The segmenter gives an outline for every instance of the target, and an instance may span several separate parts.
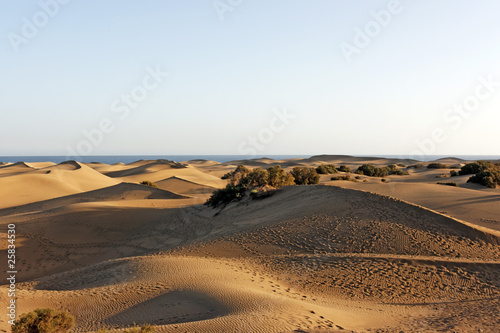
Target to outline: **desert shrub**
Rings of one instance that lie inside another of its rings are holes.
[[[74,325],[74,316],[66,312],[57,311],[49,308],[39,308],[31,312],[21,315],[20,318],[15,321],[12,327],[12,333],[65,333],[70,331]]]
[[[356,173],[361,174],[368,176],[375,177],[384,177],[388,175],[389,173],[389,169],[387,168],[383,168],[375,167],[374,165],[370,164],[362,164],[356,171]]]
[[[495,169],[493,169],[482,171],[471,177],[466,181],[469,182],[476,183],[492,188],[496,188],[500,183],[500,171],[499,169],[495,167]]]
[[[476,162],[468,163],[462,167],[459,173],[461,175],[476,174],[486,170],[495,169],[496,167],[493,163],[486,161],[478,161]]]
[[[229,184],[224,188],[215,190],[205,204],[215,208],[222,204],[226,204],[236,200],[240,200],[243,198],[246,187],[242,185]]]
[[[391,175],[409,175],[408,171],[400,170],[397,165],[393,164],[392,164],[387,167],[390,176]]]
[[[383,183],[387,182],[387,179],[383,178],[382,177],[381,182],[385,182]]]
[[[350,181],[351,180],[351,176],[347,174],[348,175],[340,175],[331,177],[332,182],[333,181],[342,180]]]
[[[344,165],[341,165],[338,170],[338,171],[345,172],[351,172],[351,170],[348,166]]]
[[[424,166],[423,164],[419,163],[416,164],[408,166],[408,168],[415,168],[413,169],[423,168]]]
[[[427,166],[428,169],[445,169],[449,168],[446,164],[434,162],[433,163],[429,163]]]
[[[205,204],[214,208],[223,204],[227,204],[231,202],[240,200],[244,197],[247,190],[256,190],[249,193],[252,198],[261,198],[269,196],[274,189],[289,185],[295,185],[294,178],[291,174],[287,174],[281,166],[271,167],[265,170],[261,168],[257,168],[250,170],[244,166],[240,165],[232,172],[226,174],[223,178],[231,181],[225,188],[215,190]]]
[[[155,188],[159,188],[158,187],[155,183],[148,181],[141,181],[140,184],[148,186]]]
[[[316,172],[319,174],[333,174],[337,173],[337,170],[335,166],[330,164],[323,164],[325,165],[321,165],[316,168]]]
[[[361,177],[359,176],[357,176],[354,178],[359,180]]]
[[[278,188],[289,185],[295,185],[294,178],[292,175],[286,173],[284,169],[282,169],[280,165],[278,165],[274,167],[269,167],[267,170],[269,176],[268,181],[268,185],[269,185],[275,188]]]
[[[437,184],[444,185],[452,186],[457,187],[458,187],[458,184],[455,182],[437,182]]]
[[[267,185],[268,183],[269,176],[268,171],[263,169],[259,167],[254,169],[247,175],[245,179],[242,179],[242,182],[246,182],[248,186],[255,187],[259,187]]]
[[[294,178],[295,184],[300,185],[319,184],[320,177],[319,176],[317,172],[314,168],[302,167],[294,167],[290,173]]]
[[[452,170],[450,172],[450,177],[454,177],[459,175],[460,174],[456,172],[458,171]]]
[[[242,178],[246,177],[250,172],[248,168],[243,165],[238,165],[234,171],[227,173],[220,178],[224,179],[228,179],[229,180],[231,184],[238,184]]]
[[[399,163],[395,164],[399,167],[405,168],[407,166],[405,164],[401,163]]]

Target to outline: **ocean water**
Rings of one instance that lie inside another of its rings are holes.
[[[114,155],[103,156],[82,156],[78,158],[78,162],[89,163],[96,162],[108,164],[112,164],[121,162],[126,164],[141,160],[151,160],[164,159],[178,162],[198,159],[211,160],[222,163],[231,161],[247,159],[264,158],[264,157],[279,160],[283,159],[304,158],[308,158],[313,155],[270,155],[254,156],[232,155],[126,155],[122,156]],[[68,160],[68,156],[0,156],[0,162],[9,162],[13,163],[21,161],[29,163],[32,162],[47,162],[60,163]],[[421,160],[424,162],[433,161],[441,158],[452,157],[459,158],[465,160],[500,160],[500,155],[456,155],[452,156],[448,155],[428,155]],[[410,157],[402,155],[366,155],[352,155],[358,157],[360,156],[405,159]]]

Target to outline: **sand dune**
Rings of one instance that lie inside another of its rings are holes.
[[[410,176],[389,176],[384,184],[376,177],[359,176],[357,181],[330,181],[330,175],[321,176],[322,185],[285,187],[263,201],[246,199],[215,209],[201,205],[212,190],[227,184],[219,177],[234,168],[237,163],[266,167],[280,164],[288,169],[296,165],[316,166],[323,163],[347,164],[354,168],[365,162],[386,165],[397,160],[341,156],[318,156],[313,158],[277,161],[266,159],[225,163],[190,161],[178,165],[170,161],[138,161],[127,165],[83,164],[71,161],[60,164],[19,164],[0,167],[0,195],[5,206],[0,211],[0,224],[16,223],[17,234],[18,284],[19,313],[43,306],[71,311],[76,317],[76,332],[126,327],[136,323],[154,323],[157,332],[284,332],[377,331],[382,332],[419,331],[496,332],[500,321],[500,232],[492,221],[498,221],[500,190],[466,184],[467,176],[454,177],[461,187],[436,185],[449,170],[409,169]],[[158,189],[137,184],[141,180],[157,182]],[[0,300],[6,301],[6,286],[0,286]],[[4,318],[0,318],[0,329],[8,329]],[[446,163],[459,162],[447,158]]]
[[[110,186],[118,184],[119,181],[112,179],[97,172],[92,169],[77,162],[70,161],[62,163],[58,165],[37,169],[22,165],[18,165],[15,167],[26,169],[24,172],[14,174],[8,177],[0,177],[0,189],[0,209],[10,207],[24,205],[30,203],[59,197]]]
[[[155,183],[159,186],[158,187],[165,190],[187,195],[202,197],[206,198],[210,196],[216,188],[209,186],[203,185],[193,182],[174,176]]]
[[[138,184],[126,183],[119,184],[100,189],[56,198],[29,204],[8,209],[0,210],[0,216],[4,215],[21,214],[31,212],[48,211],[57,208],[67,206],[78,203],[91,202],[104,202],[126,200],[161,199],[165,200],[178,199],[192,199],[189,197],[185,196],[165,190]]]

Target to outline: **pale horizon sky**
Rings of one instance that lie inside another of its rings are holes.
[[[500,112],[500,26],[498,1],[346,1],[319,0],[235,1],[130,1],[126,0],[90,1],[47,0],[18,2],[1,0],[3,10],[0,14],[0,98],[1,102],[0,155],[68,155],[70,151],[83,155],[229,155],[255,152],[259,155],[327,154],[376,155],[384,154],[416,157],[420,154],[445,155],[498,155]],[[347,60],[345,49],[356,50]],[[125,100],[134,91],[138,100]]]

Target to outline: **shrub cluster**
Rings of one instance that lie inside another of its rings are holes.
[[[410,174],[406,171],[400,170],[396,165],[392,164],[386,167],[375,167],[374,165],[370,164],[362,164],[356,171],[356,173],[361,174],[372,177],[385,177],[389,175],[407,175]]]
[[[333,174],[337,173],[337,170],[335,166],[330,164],[323,164],[325,165],[321,165],[316,168],[316,172],[319,174]]]
[[[479,161],[475,162],[465,164],[461,169],[460,168],[459,175],[461,175],[476,174],[487,170],[495,169],[495,164],[492,163],[487,161]]]
[[[494,164],[490,162],[486,161],[475,161],[477,162],[468,163],[462,167],[458,174],[461,175],[465,175],[474,174],[466,182],[476,183],[492,188],[496,188],[500,183],[500,164]]]
[[[258,189],[249,193],[252,198],[262,198],[268,196],[269,193],[260,193],[263,192],[270,192],[270,190],[279,188],[285,186],[295,184],[295,179],[293,175],[287,172],[279,165],[274,167],[270,167],[266,169],[258,168],[251,170],[241,165],[233,171],[224,175],[221,179],[229,179],[230,183],[225,188],[214,191],[205,204],[214,208],[222,204],[226,204],[235,200],[240,200],[244,197],[247,190]],[[294,168],[298,176],[302,177],[299,181],[310,184],[314,183],[316,176],[319,183],[319,177],[314,169],[308,168]],[[259,188],[264,190],[258,190]]]
[[[342,172],[346,172],[350,173],[351,171],[351,169],[347,166],[345,165],[341,165],[338,170]]]
[[[294,178],[295,180],[295,184],[300,185],[319,184],[320,178],[316,169],[305,167],[294,167],[291,172],[291,174]],[[336,173],[336,168],[332,166],[335,171],[335,172],[328,172],[331,173]]]
[[[11,329],[13,333],[65,333],[70,331],[74,325],[74,318],[71,314],[54,310],[49,308],[39,308],[31,312],[21,315],[20,318],[15,321]]]
[[[447,165],[442,163],[432,162],[434,163],[429,163],[427,166],[428,169],[447,169],[450,167]]]

